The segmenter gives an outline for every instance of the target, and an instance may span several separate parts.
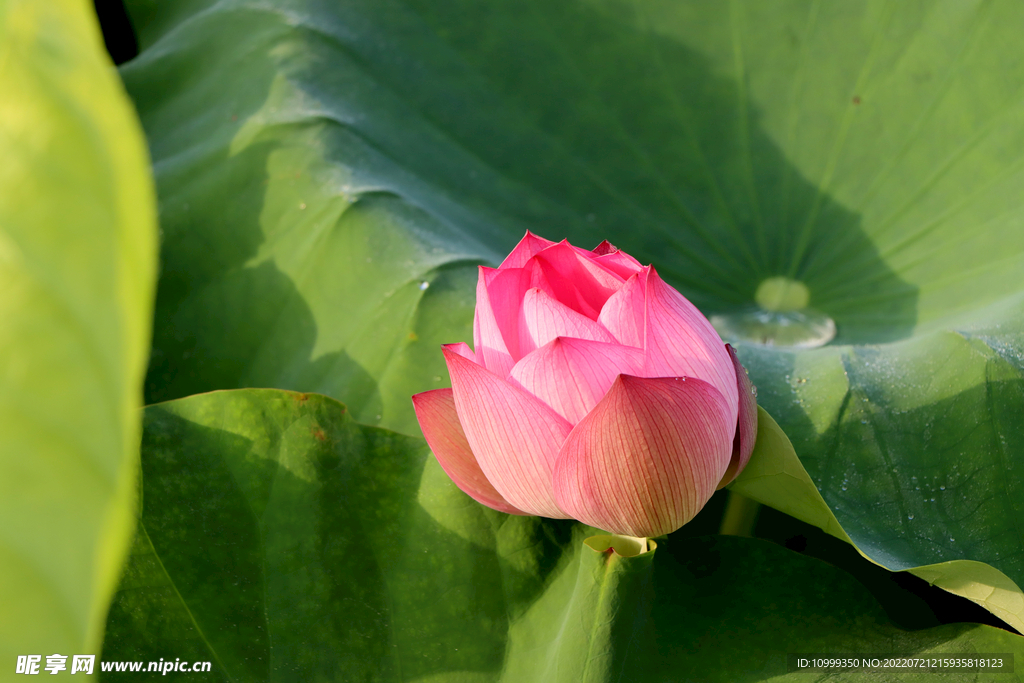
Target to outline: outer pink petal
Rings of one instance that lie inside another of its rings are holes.
[[[646,354],[645,377],[695,377],[711,383],[728,400],[730,421],[734,425],[738,415],[738,398],[737,381],[732,360],[721,339],[708,320],[681,294],[663,281],[651,266],[647,279],[644,346]]]
[[[559,518],[567,517],[555,503],[551,480],[554,463],[558,451],[571,429],[571,425],[541,401],[523,390],[446,348],[444,353],[452,381],[452,387],[457,412],[468,442],[485,476],[508,503],[530,514]]]
[[[489,269],[481,266],[478,271],[478,280],[476,292],[476,305],[474,319],[474,344],[477,360],[482,366],[502,376],[506,376],[514,364],[512,356],[504,340],[500,326],[486,286],[486,279]]]
[[[537,236],[528,231],[524,237],[502,263],[498,269],[515,268],[522,268],[529,259],[544,249],[556,243]]]
[[[426,439],[440,465],[457,486],[475,500],[493,509],[512,514],[521,515],[527,514],[508,503],[494,488],[484,474],[471,450],[457,415],[452,389],[444,388],[417,394],[412,397],[417,418]]]
[[[616,273],[600,264],[591,253],[574,247],[563,241],[538,253],[534,259],[540,266],[550,285],[549,293],[560,302],[592,319],[596,319],[607,298],[620,288],[624,279]]]
[[[619,374],[638,375],[643,369],[643,353],[641,349],[615,344],[563,337],[558,337],[520,360],[511,371],[511,377],[530,393],[543,401],[574,426],[599,403]]]
[[[479,363],[473,350],[464,342],[459,342],[459,343],[444,345],[451,351],[475,363],[479,364]]]
[[[694,517],[712,495],[729,463],[733,431],[725,398],[711,384],[695,379],[671,378],[639,378],[621,374],[599,405],[576,426],[559,453],[554,473],[554,486],[557,505],[574,518],[612,533],[648,537],[673,532]]]
[[[622,287],[606,301],[597,320],[619,343],[643,349],[646,305],[646,291],[649,266],[627,279]]]
[[[557,301],[540,288],[527,290],[521,309],[519,351],[523,356],[559,337],[570,337],[611,343],[615,341],[611,334],[598,323]]]
[[[738,414],[738,420],[733,445],[733,452],[729,467],[718,486],[719,490],[732,482],[738,474],[742,471],[749,461],[756,442],[758,421],[756,397],[756,389],[750,379],[746,370],[741,364],[734,349],[731,345],[725,344],[733,362],[737,379],[739,399]]]

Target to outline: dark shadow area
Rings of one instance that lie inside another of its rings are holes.
[[[866,652],[873,646],[881,652],[904,649],[929,648],[938,649],[976,627],[964,624],[938,624],[925,616],[917,624],[931,626],[927,631],[909,631],[882,608],[876,598],[885,591],[869,590],[845,570],[761,539],[718,536],[678,539],[670,537],[655,559],[654,582],[653,636],[645,644],[645,652],[631,663],[634,680],[692,680],[709,681],[766,680],[787,673],[787,653],[808,652],[835,653]]]
[[[961,623],[981,623],[1016,632],[987,610],[968,599],[950,593],[906,572],[891,572],[865,559],[849,544],[826,533],[820,529],[766,506],[761,506],[754,531],[754,537],[771,541],[799,553],[822,560],[849,573],[869,590],[895,625],[905,630],[918,630],[942,624]],[[728,497],[728,490],[718,491],[693,520],[669,536],[666,547],[670,553],[688,539],[718,534]]]
[[[771,541],[799,553],[822,560],[849,573],[869,590],[895,625],[906,630],[917,630],[950,623],[978,623],[991,625],[1013,632],[1006,624],[982,607],[971,601],[938,588],[911,574],[903,572],[891,572],[862,558],[853,547],[815,527],[766,506],[761,506],[754,531],[754,537]],[[667,547],[670,553],[686,539],[717,534],[726,506],[728,490],[718,491],[692,521],[669,536]]]
[[[947,592],[911,574],[903,572],[891,572],[862,558],[851,545],[826,533],[819,529],[768,507],[762,507],[755,532],[756,537],[772,541],[798,553],[825,561],[849,573],[869,590],[895,625],[907,630],[916,630],[950,623],[981,623],[1014,632],[1009,626],[982,607],[967,599]]]
[[[135,34],[124,6],[123,0],[92,0],[102,32],[105,46],[115,65],[120,65],[133,59],[138,53],[138,46]]]

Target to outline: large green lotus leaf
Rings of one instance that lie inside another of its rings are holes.
[[[142,130],[104,48],[91,4],[83,0],[0,0],[0,660],[6,677],[13,674],[17,655],[98,653],[108,606],[131,540],[137,482],[141,400],[156,279],[156,204]]]
[[[785,675],[789,652],[1024,653],[1024,638],[987,626],[958,624],[911,632],[894,627],[868,592],[844,571],[763,541],[724,537],[666,537],[655,551],[627,558],[610,551],[595,530],[572,522],[502,515],[475,503],[449,481],[421,439],[355,423],[340,403],[321,395],[253,389],[209,393],[147,407],[142,450],[143,506],[139,536],[109,617],[103,660],[148,662],[166,658],[212,662],[216,680],[263,681],[578,682],[623,680],[804,681],[806,674]],[[869,673],[850,680],[876,680]],[[974,680],[973,673],[951,680]]]
[[[895,570],[961,559],[988,564],[1024,586],[1023,434],[1024,198],[1024,46],[1018,38],[1024,7],[1016,2],[680,2],[676,0],[505,0],[483,3],[460,0],[128,0],[143,53],[121,72],[138,105],[155,158],[165,238],[149,396],[156,401],[214,388],[265,386],[320,391],[349,402],[358,419],[417,434],[408,394],[447,384],[437,343],[469,339],[475,262],[495,263],[527,229],[588,246],[607,238],[656,267],[709,315],[736,313],[750,305],[763,278],[784,275],[806,282],[812,306],[835,319],[839,335],[829,348],[796,351],[741,345],[741,357],[839,524],[866,555]]]

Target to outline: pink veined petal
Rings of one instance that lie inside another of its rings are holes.
[[[513,250],[500,265],[498,269],[515,268],[522,268],[529,259],[544,249],[557,243],[542,238],[528,231],[522,239]]]
[[[452,387],[457,413],[470,447],[487,479],[509,504],[529,514],[558,518],[567,518],[554,501],[551,477],[556,455],[572,426],[541,401],[520,388],[445,348],[444,353],[452,381]]]
[[[449,350],[475,363],[479,364],[479,363],[473,350],[464,342],[460,342],[458,343],[445,345]]]
[[[551,289],[545,288],[558,301],[595,321],[601,309],[607,299],[622,286],[624,279],[613,271],[599,264],[591,253],[574,247],[564,241],[540,251],[533,259],[541,268]]]
[[[733,431],[725,398],[710,384],[694,378],[641,378],[621,374],[602,401],[573,430],[559,453],[554,472],[554,490],[559,507],[580,521],[613,533],[648,537],[673,532],[694,517],[712,495],[729,463]]]
[[[521,268],[496,269],[482,268],[481,269],[490,309],[506,349],[514,361],[519,359],[521,355],[518,350],[519,340],[519,312],[525,293],[531,286],[532,274],[530,270]]]
[[[537,348],[543,346],[558,337],[570,337],[611,343],[616,341],[611,334],[598,323],[557,301],[541,289],[535,288],[527,291],[522,304],[520,324],[519,350],[523,357]]]
[[[508,503],[487,479],[471,450],[457,415],[452,389],[444,388],[417,394],[412,397],[417,418],[428,444],[442,468],[459,488],[475,500],[493,509],[511,514],[522,515],[526,514]]]
[[[618,249],[607,240],[604,240],[591,251],[592,254],[596,256],[601,256],[618,251]]]
[[[495,310],[492,305],[486,285],[487,271],[493,270],[480,266],[478,272],[478,280],[476,292],[476,303],[474,319],[474,345],[478,364],[504,377],[512,368],[514,361],[504,340]]]
[[[620,289],[607,300],[597,320],[619,343],[643,349],[646,305],[646,290],[649,267],[643,267],[640,272],[630,277]]]
[[[511,378],[530,393],[543,401],[574,426],[602,399],[619,374],[638,375],[643,369],[643,353],[641,349],[615,344],[563,337],[558,337],[520,360],[511,370]]]
[[[731,483],[745,467],[749,461],[757,439],[758,416],[756,398],[756,389],[750,379],[746,370],[740,362],[734,348],[726,343],[726,348],[733,362],[737,379],[739,399],[738,414],[738,420],[733,445],[733,451],[729,466],[717,488],[721,489]]]
[[[651,266],[647,277],[645,329],[644,339],[646,358],[644,377],[695,377],[711,383],[728,400],[730,421],[735,424],[738,414],[738,398],[737,381],[732,360],[721,339],[708,320],[681,294],[662,280]]]
[[[525,280],[528,284],[528,289],[537,288],[541,289],[554,296],[554,290],[546,275],[542,262],[535,258],[527,262],[522,270],[527,274]]]
[[[618,250],[599,256],[593,261],[618,274],[622,278],[627,279],[631,276],[641,271],[643,267],[636,259],[622,251]]]

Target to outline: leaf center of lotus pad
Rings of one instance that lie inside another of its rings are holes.
[[[757,305],[731,313],[711,316],[710,321],[717,331],[728,342],[752,342],[765,345],[801,348],[814,348],[826,344],[836,336],[835,322],[827,315],[809,307],[810,292],[805,283],[785,277],[778,276],[764,279],[758,287],[754,297]]]
[[[786,312],[799,310],[807,307],[810,300],[810,292],[806,285],[799,281],[780,276],[766,279],[760,283],[755,294],[755,301],[764,310],[774,312]]]

